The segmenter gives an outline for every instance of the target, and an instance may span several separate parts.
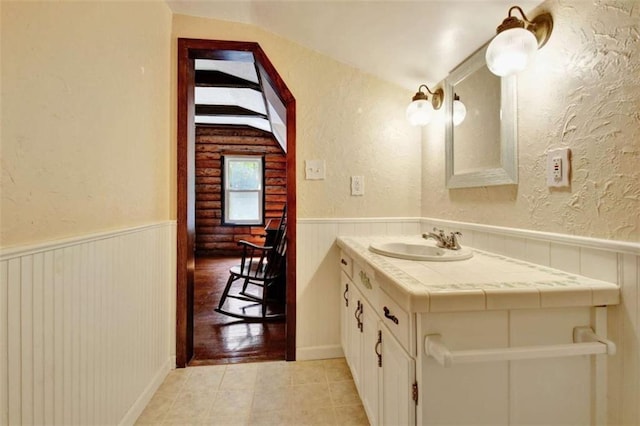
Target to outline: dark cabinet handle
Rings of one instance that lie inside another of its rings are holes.
[[[357,302],[357,306],[354,314],[355,318],[357,321],[357,327],[362,333],[363,328],[362,323],[360,319],[360,315],[362,314],[362,308],[363,306],[359,300]]]
[[[345,306],[348,307],[349,305],[349,300],[347,296],[348,290],[349,292],[349,288],[348,284],[345,284],[345,290],[343,294],[343,297],[345,301]]]
[[[346,260],[345,262],[345,260],[341,258],[341,264],[345,265],[346,267],[348,264]]]
[[[382,339],[381,330],[378,330],[378,338],[377,342],[375,346],[375,352],[377,356],[378,360],[378,366],[381,367],[382,367],[382,355],[379,349],[382,343]]]
[[[391,314],[389,309],[386,306],[383,308],[385,317],[390,320],[396,324],[399,324],[399,322],[398,318],[394,315]]]
[[[363,311],[364,305],[362,302],[360,305],[360,312],[358,316],[358,326],[361,333],[363,332],[363,322],[361,318],[362,314],[363,316]]]

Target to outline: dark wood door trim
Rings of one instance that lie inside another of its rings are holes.
[[[287,341],[286,360],[295,360],[296,336],[296,181],[295,147],[296,135],[296,106],[294,97],[261,48],[258,43],[178,38],[177,152],[177,256],[176,363],[178,367],[185,367],[193,355],[193,305],[195,214],[195,112],[194,95],[195,79],[194,58],[222,59],[227,57],[244,58],[250,53],[265,70],[271,83],[286,106],[287,122],[287,199],[288,229],[286,305],[287,312],[286,325],[286,337]]]

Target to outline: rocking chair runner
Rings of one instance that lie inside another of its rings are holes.
[[[239,241],[238,244],[242,246],[242,257],[240,265],[236,265],[229,270],[230,276],[218,305],[215,311],[232,317],[248,320],[260,321],[280,319],[285,317],[284,309],[280,312],[268,312],[267,305],[274,300],[269,293],[277,284],[284,272],[284,264],[287,244],[286,235],[286,207],[270,246],[261,246],[245,241]],[[236,310],[232,311],[225,307],[228,298],[250,302]],[[260,305],[260,315],[250,315],[245,312],[255,306]],[[231,290],[234,283],[240,280],[242,284],[240,290],[234,293]],[[253,294],[247,291],[249,286],[254,286],[258,288],[258,292]]]

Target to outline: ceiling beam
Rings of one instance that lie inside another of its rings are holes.
[[[257,118],[267,119],[266,115],[235,105],[204,105],[195,105],[195,114],[198,116],[249,116]]]
[[[195,83],[196,87],[216,87],[239,88],[249,88],[257,91],[261,91],[261,88],[259,84],[254,82],[219,71],[213,70],[195,70]]]

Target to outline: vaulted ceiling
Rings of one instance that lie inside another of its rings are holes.
[[[331,1],[280,1],[258,0],[236,1],[198,0],[166,0],[174,13],[206,17],[252,24],[277,34],[414,92],[421,83],[432,85],[444,79],[455,66],[489,40],[495,33],[495,29],[507,15],[509,7],[516,4],[528,12],[540,4],[541,0],[522,0],[516,3],[510,0],[442,0],[404,1],[395,0],[379,1]]]

